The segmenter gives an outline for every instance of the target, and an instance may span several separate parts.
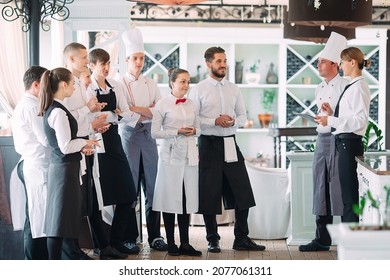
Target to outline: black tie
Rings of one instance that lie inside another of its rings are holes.
[[[344,89],[341,95],[340,96],[335,108],[334,115],[332,116],[337,117],[339,116],[339,104],[341,99],[345,92],[350,86],[356,82],[356,81],[352,83],[347,85]],[[333,127],[331,128],[331,132],[333,132],[337,129]]]

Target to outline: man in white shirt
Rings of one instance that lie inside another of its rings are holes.
[[[189,96],[196,103],[201,126],[201,135],[198,140],[199,154],[199,213],[203,215],[206,228],[209,252],[217,253],[221,251],[219,243],[220,238],[215,215],[222,212],[221,198],[223,198],[225,209],[235,209],[235,224],[234,231],[235,239],[233,245],[233,250],[253,250],[260,251],[265,250],[265,246],[259,245],[252,241],[248,236],[249,232],[247,219],[250,207],[255,206],[255,201],[243,157],[235,140],[236,129],[246,121],[246,112],[244,102],[239,89],[236,85],[225,79],[227,67],[225,50],[219,47],[212,47],[207,49],[204,56],[209,73],[209,77],[199,83],[190,91]]]
[[[25,73],[23,79],[25,88],[25,92],[23,96],[16,106],[12,118],[14,143],[16,152],[22,156],[18,166],[18,174],[24,182],[27,200],[26,211],[26,219],[24,227],[24,247],[25,259],[42,260],[48,259],[46,240],[46,236],[43,230],[46,207],[47,179],[48,166],[50,154],[46,136],[43,129],[43,118],[38,116],[39,106],[39,102],[38,98],[40,85],[40,79],[42,75],[47,69],[39,66],[31,66]]]
[[[145,77],[141,74],[144,64],[144,47],[141,33],[136,27],[123,33],[122,36],[126,49],[126,62],[128,66],[126,75],[120,78],[119,82],[122,86],[131,110],[134,114],[134,118],[138,120],[135,126],[125,125],[119,125],[119,131],[123,147],[130,165],[135,185],[139,194],[142,185],[145,197],[145,211],[149,246],[153,249],[161,251],[167,251],[168,247],[161,235],[160,228],[161,213],[152,210],[154,190],[157,172],[158,154],[156,141],[151,136],[151,120],[153,116],[153,107],[161,97],[157,84],[152,79]],[[136,239],[139,235],[137,227],[134,227],[134,234],[127,244],[131,251],[138,250],[135,246]],[[132,214],[135,215],[134,209]]]
[[[77,120],[78,128],[77,137],[89,139],[88,138],[96,132],[104,132],[108,129],[109,125],[106,121],[107,115],[103,114],[96,118],[92,118],[91,112],[100,111],[104,106],[104,104],[99,103],[96,98],[87,98],[85,85],[81,82],[80,77],[81,73],[85,71],[89,62],[87,49],[84,45],[77,43],[70,43],[64,49],[64,58],[67,69],[71,71],[74,76],[75,84],[75,90],[71,97],[64,100],[68,109]],[[92,205],[95,198],[93,193],[97,184],[99,184],[99,179],[94,177],[92,172],[93,166],[93,155],[91,156],[85,156],[86,173],[83,177],[82,191],[83,195],[83,216],[100,215],[100,213],[94,213]],[[63,259],[90,259],[90,257],[83,253],[78,244],[78,240],[74,240],[65,238],[63,244]],[[92,231],[97,235],[104,236],[104,226],[101,217],[100,221],[90,220]],[[116,255],[111,252],[111,247],[107,255]]]

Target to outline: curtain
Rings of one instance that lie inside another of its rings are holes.
[[[23,76],[27,68],[26,37],[26,33],[22,31],[22,20],[18,19],[14,21],[9,22],[0,17],[0,27],[2,38],[0,41],[0,49],[1,53],[0,60],[0,104],[9,116],[12,116],[12,113],[17,103],[24,93]]]

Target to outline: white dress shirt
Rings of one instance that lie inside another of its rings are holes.
[[[317,86],[315,93],[315,99],[317,107],[319,111],[318,115],[325,115],[325,113],[321,112],[320,108],[324,102],[328,102],[334,112],[336,106],[340,96],[343,91],[345,87],[349,82],[348,80],[344,78],[337,74],[333,79],[328,82],[324,80]],[[320,133],[327,133],[331,132],[331,127],[326,126],[318,125],[316,130]]]
[[[46,209],[47,187],[47,176],[50,154],[50,150],[43,126],[43,117],[38,116],[39,105],[38,98],[30,93],[26,92],[18,103],[14,111],[12,119],[15,150],[20,154],[24,162],[23,167],[23,172],[28,204],[28,210],[31,232],[33,238],[37,238],[47,236],[44,232],[44,224]],[[12,208],[12,217],[14,225],[17,220],[18,212],[25,213],[25,199],[23,204],[19,204],[24,199],[18,195],[14,197],[17,181],[14,177],[10,184],[10,197]]]
[[[18,103],[14,111],[12,121],[14,143],[16,152],[24,158],[29,157],[35,159],[48,160],[50,153],[50,149],[48,145],[47,139],[43,129],[43,117],[38,117],[38,109],[39,103],[38,98],[31,94],[26,92]]]
[[[117,85],[119,84],[115,80],[107,79],[108,83],[112,86],[112,89],[115,93],[116,99],[117,105],[116,103],[116,108],[120,109],[121,113],[120,115],[122,118],[119,122],[118,115],[111,111],[106,111],[91,113],[96,117],[102,114],[108,114],[107,122],[119,124],[117,123],[125,123],[129,125],[134,127],[139,119],[139,115],[129,110],[129,106],[127,102],[125,94],[122,87]],[[100,88],[96,80],[92,77],[92,82],[87,89],[87,98],[91,98],[97,96],[96,90],[99,90],[101,95],[109,94],[111,88],[107,85],[105,89]]]
[[[81,137],[85,137],[92,133],[93,131],[91,124],[90,125],[91,119],[89,114],[90,110],[86,105],[89,99],[87,98],[85,86],[84,86],[79,78],[74,76],[75,85],[75,89],[72,95],[64,100],[64,103],[68,109],[76,119],[78,124],[78,129],[77,136]]]
[[[87,143],[85,139],[71,139],[71,132],[68,118],[64,110],[57,108],[53,109],[48,118],[48,125],[56,131],[56,135],[58,146],[63,154],[68,154],[78,152],[84,147]],[[64,102],[60,100],[56,99],[54,100],[60,103],[66,107]]]
[[[140,75],[136,81],[135,77],[127,72],[124,76],[119,79],[118,81],[121,86],[129,106],[135,106],[149,108],[153,112],[153,108],[157,101],[161,99],[160,91],[156,83],[151,79],[147,77]],[[152,121],[148,119],[143,121],[144,124]],[[135,114],[138,120],[140,116],[139,114]],[[136,126],[129,123],[130,126]]]
[[[354,133],[363,136],[365,133],[368,124],[370,100],[370,90],[367,83],[363,77],[359,76],[350,81],[351,86],[346,90],[340,101],[339,108],[339,117],[329,116],[328,119],[328,126],[336,128],[336,130],[332,133],[336,134],[343,133]]]
[[[200,120],[200,124],[203,135],[226,136],[235,134],[237,127],[242,126],[247,119],[245,105],[240,90],[236,85],[225,79],[218,81],[210,77],[200,82],[191,89],[188,95],[195,102]],[[229,115],[235,119],[235,123],[233,127],[224,128],[220,126],[215,126],[215,121],[219,116],[225,114]]]

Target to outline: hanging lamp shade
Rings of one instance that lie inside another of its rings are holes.
[[[187,5],[198,4],[204,2],[206,2],[206,0],[130,0],[133,2],[140,2],[156,4],[161,5]]]
[[[289,9],[288,22],[298,25],[313,26],[332,26],[346,28],[355,28],[359,26],[364,26],[372,23],[372,0],[289,0]]]
[[[355,28],[346,28],[331,26],[327,26],[322,29],[320,26],[306,26],[294,24],[293,25],[287,22],[288,14],[290,12],[285,12],[284,15],[283,28],[284,34],[284,38],[304,41],[308,41],[318,43],[326,43],[331,34],[332,31],[336,32],[344,36],[349,40],[355,38]]]

